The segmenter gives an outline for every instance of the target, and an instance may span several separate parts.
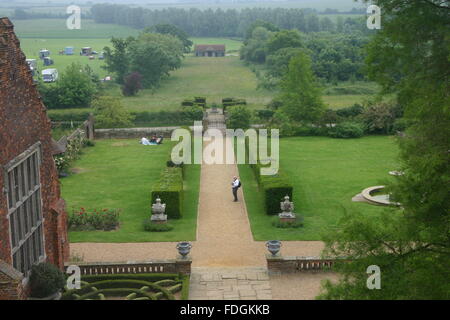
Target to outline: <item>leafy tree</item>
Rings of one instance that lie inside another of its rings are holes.
[[[180,67],[183,55],[183,47],[181,41],[175,37],[167,35],[148,33],[142,33],[137,40],[132,42],[129,49],[130,69],[131,71],[140,72],[143,76],[142,80],[144,87],[150,88],[153,87],[157,87],[164,76],[169,76],[169,72]]]
[[[367,131],[370,133],[380,133],[387,134],[391,132],[396,118],[394,111],[394,106],[390,103],[382,103],[378,103],[372,104],[366,107],[361,115],[362,121],[365,123]]]
[[[326,292],[319,298],[328,299],[450,299],[450,217],[449,176],[450,124],[449,93],[450,48],[449,27],[450,12],[446,3],[434,0],[373,0],[374,4],[380,6],[385,17],[382,28],[375,36],[369,47],[368,63],[370,76],[382,85],[385,92],[395,92],[399,103],[404,106],[405,116],[411,123],[400,141],[401,169],[405,173],[389,186],[394,200],[401,203],[401,208],[387,210],[372,219],[350,211],[344,219],[342,229],[327,236],[325,255],[348,257],[348,262],[338,264],[337,269],[343,276],[337,284],[325,283]],[[366,270],[369,265],[378,265],[381,271],[381,290],[368,290],[366,286],[367,277]]]
[[[162,34],[166,34],[171,35],[179,39],[183,44],[183,49],[184,53],[189,53],[193,44],[193,43],[189,38],[188,34],[179,28],[174,25],[170,24],[157,24],[147,29],[148,31]]]
[[[284,105],[280,108],[288,115],[291,120],[307,123],[318,121],[325,109],[325,107],[321,99],[321,92],[317,86],[316,81],[311,68],[311,61],[309,57],[306,53],[302,52],[291,59],[289,64],[288,71],[283,79],[281,83],[281,91],[280,98]]]
[[[124,96],[131,96],[136,95],[139,90],[142,89],[142,75],[138,72],[133,72],[125,77],[124,83],[122,87],[122,92]]]
[[[105,47],[104,50],[105,65],[104,67],[107,71],[116,73],[116,82],[122,84],[124,80],[125,75],[129,73],[130,67],[128,48],[131,43],[135,41],[135,39],[131,37],[125,39],[112,37],[111,41],[113,48]]]
[[[272,34],[271,38],[267,41],[267,54],[273,54],[278,50],[284,48],[299,48],[303,47],[302,37],[299,31],[295,30],[282,30]]]
[[[118,99],[114,97],[102,96],[97,98],[92,102],[92,106],[94,110],[96,125],[101,128],[111,128],[128,127],[132,126],[132,122],[134,118],[127,109],[126,110]]]
[[[50,84],[40,83],[38,87],[41,95],[46,106],[51,109],[58,108],[89,107],[92,100],[97,91],[97,86],[93,81],[94,76],[91,69],[88,67],[83,67],[78,63],[72,63],[63,72],[56,83]]]

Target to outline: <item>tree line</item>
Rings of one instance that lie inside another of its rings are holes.
[[[312,58],[312,68],[315,76],[326,82],[332,82],[364,79],[363,69],[365,56],[363,48],[369,41],[369,37],[359,34],[334,34],[327,32],[308,34],[295,30],[281,30],[273,24],[263,21],[256,21],[248,28],[243,45],[240,51],[240,58],[247,62],[264,65],[264,74],[260,76],[261,86],[272,89],[277,87],[282,76],[286,73],[290,59],[301,52],[305,52]]]
[[[129,26],[140,29],[159,24],[171,24],[176,26],[192,36],[205,37],[244,37],[251,24],[258,20],[267,21],[282,29],[297,29],[305,33],[325,31],[350,33],[355,32],[368,33],[365,21],[365,17],[349,18],[338,17],[334,20],[327,17],[321,17],[309,9],[287,8],[246,8],[241,10],[231,9],[224,10],[219,8],[214,10],[210,8],[205,10],[193,8],[188,9],[174,8],[155,10],[138,7],[130,7],[125,5],[105,4],[97,4],[92,6],[90,12],[94,20],[99,23],[111,23]]]

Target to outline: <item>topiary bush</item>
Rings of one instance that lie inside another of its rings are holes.
[[[165,214],[170,218],[176,219],[181,218],[182,214],[183,188],[183,180],[182,169],[177,167],[170,167],[164,169],[162,173],[158,182],[153,186],[152,193],[152,203],[154,203],[159,196],[162,202],[166,204],[166,210]]]
[[[31,272],[30,278],[30,282],[31,296],[37,298],[43,298],[53,294],[64,288],[65,282],[65,278],[63,273],[57,267],[50,263],[44,262],[33,266]]]
[[[363,136],[364,134],[364,127],[362,124],[355,122],[343,122],[336,125],[336,126],[329,130],[329,136],[330,136],[334,138],[359,138]]]
[[[255,177],[263,194],[264,198],[264,205],[266,214],[272,215],[280,212],[280,203],[284,198],[287,194],[293,200],[293,187],[290,183],[285,175],[279,170],[277,174],[269,176],[260,174],[260,170],[262,166],[259,164],[250,164],[251,167],[255,175]]]

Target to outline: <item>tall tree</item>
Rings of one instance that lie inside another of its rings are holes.
[[[312,70],[310,57],[303,51],[291,59],[289,63],[288,71],[281,82],[281,91],[280,98],[283,104],[281,109],[289,116],[291,120],[307,123],[314,122],[318,120],[326,108],[321,99],[321,93],[314,76]]]
[[[112,37],[111,41],[113,48],[105,47],[104,50],[104,54],[106,66],[104,66],[105,69],[116,74],[116,82],[122,84],[125,76],[129,73],[129,65],[128,48],[130,44],[134,41],[134,38],[130,37],[126,39]]]
[[[193,43],[189,38],[188,34],[179,28],[174,25],[170,24],[157,24],[147,29],[148,31],[162,34],[166,34],[171,35],[178,38],[183,44],[184,51],[185,53],[189,53],[193,44]]]
[[[399,103],[404,106],[405,114],[412,124],[400,139],[401,169],[404,173],[390,187],[394,199],[402,204],[400,208],[388,210],[372,218],[350,213],[346,218],[341,230],[327,238],[326,255],[347,256],[348,262],[337,265],[337,270],[343,274],[342,280],[336,284],[326,283],[326,292],[320,297],[327,299],[450,299],[450,293],[450,181],[450,97],[450,59],[450,13],[448,1],[426,0],[374,0],[375,5],[380,6],[383,14],[382,28],[376,35],[370,46],[368,59],[370,76],[381,84],[386,92],[396,92]],[[381,290],[369,290],[366,286],[367,277],[366,268],[371,265],[377,265],[381,272]]]

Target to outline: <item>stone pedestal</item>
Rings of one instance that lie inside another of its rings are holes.
[[[151,221],[152,223],[161,224],[167,223],[167,215],[163,214],[153,214],[151,217]]]

